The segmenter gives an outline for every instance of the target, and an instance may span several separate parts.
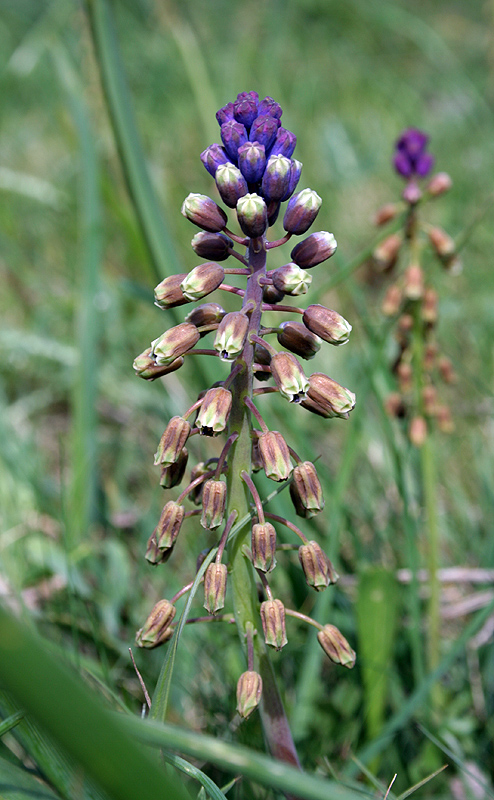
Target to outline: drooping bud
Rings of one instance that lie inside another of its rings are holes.
[[[292,470],[289,450],[285,440],[279,431],[267,431],[260,435],[258,441],[260,458],[262,462],[263,468],[268,478],[277,481],[282,481],[287,479],[290,475]]]
[[[404,293],[406,297],[412,300],[416,300],[423,296],[424,288],[424,276],[422,268],[417,264],[410,264],[407,268],[404,274]]]
[[[381,271],[385,272],[392,269],[396,264],[403,240],[399,234],[392,234],[384,239],[374,250],[372,255],[375,266]]]
[[[214,179],[217,168],[222,164],[228,162],[228,157],[224,148],[218,144],[212,144],[202,152],[200,158],[206,169]]]
[[[310,234],[305,240],[296,245],[291,252],[291,260],[304,269],[309,269],[329,259],[335,252],[337,248],[337,243],[333,234],[324,231]]]
[[[317,591],[322,591],[328,586],[337,582],[339,576],[336,572],[331,562],[320,546],[316,541],[312,540],[305,544],[300,546],[298,553],[299,558],[305,577],[307,584],[312,587]]]
[[[291,402],[300,403],[305,397],[309,387],[309,383],[300,365],[295,356],[290,353],[279,352],[271,358],[271,373],[273,377],[281,395]]]
[[[247,334],[249,323],[248,317],[243,312],[230,312],[224,316],[219,324],[214,341],[214,348],[219,352],[221,360],[228,361],[233,360],[242,352]]]
[[[430,325],[434,325],[437,321],[438,317],[438,295],[436,291],[430,287],[427,287],[424,292],[421,310],[421,315],[423,320]]]
[[[262,692],[262,680],[260,675],[254,671],[246,671],[240,677],[237,684],[237,711],[242,718],[246,719],[259,704]]]
[[[284,347],[299,356],[307,360],[311,359],[319,351],[321,344],[321,339],[317,336],[309,331],[303,324],[295,321],[285,321],[280,326],[280,330],[277,335],[278,342]]]
[[[202,513],[200,522],[202,526],[207,529],[214,530],[222,524],[223,520],[226,501],[226,491],[227,487],[225,482],[220,480],[210,479],[204,483],[202,502]]]
[[[387,290],[381,306],[382,313],[386,316],[395,316],[399,311],[401,307],[403,296],[402,289],[396,284],[389,286]]]
[[[292,474],[293,480],[290,486],[290,493],[297,515],[308,519],[324,509],[324,501],[321,484],[314,466],[311,462],[306,461],[295,466]]]
[[[437,197],[450,190],[452,186],[452,178],[445,172],[441,172],[434,174],[428,184],[425,190],[433,197]]]
[[[279,122],[275,118],[265,114],[261,114],[254,120],[249,135],[250,142],[257,142],[265,147],[266,152],[274,142],[279,125]]]
[[[260,612],[265,640],[267,645],[272,647],[279,651],[287,644],[285,624],[285,609],[283,603],[278,599],[264,601],[261,605]]]
[[[168,600],[162,599],[155,605],[143,626],[136,634],[136,644],[140,647],[150,649],[155,648],[172,637],[173,631],[171,624],[175,616],[176,609]]]
[[[169,365],[178,357],[182,355],[189,350],[196,344],[200,337],[198,332],[195,326],[189,323],[182,323],[171,328],[152,342],[152,353],[158,365]]]
[[[183,293],[188,300],[196,300],[201,299],[217,289],[223,281],[224,277],[224,268],[214,262],[207,262],[194,268],[183,280],[181,286]]]
[[[235,208],[238,200],[249,192],[246,180],[238,167],[228,162],[218,167],[215,178],[217,188],[224,203],[231,208]]]
[[[214,436],[225,429],[232,405],[232,395],[230,391],[222,387],[216,387],[208,390],[205,395],[196,420],[196,425],[201,435]]]
[[[265,169],[266,161],[265,147],[257,141],[246,142],[246,143],[239,148],[238,153],[238,160],[239,168],[247,182],[251,184],[258,183],[261,179]]]
[[[292,195],[295,189],[298,184],[301,174],[303,163],[295,159],[291,159],[291,167],[289,183],[288,188],[285,194],[281,199],[282,202],[288,200]]]
[[[158,524],[154,532],[154,537],[156,541],[157,547],[160,552],[167,550],[172,547],[179,533],[184,518],[185,510],[183,506],[174,501],[168,501],[163,509]]]
[[[275,550],[276,552],[276,532],[274,526],[268,522],[263,523],[265,524],[257,523],[253,525],[251,539],[251,545],[253,564],[254,568],[258,569],[266,573],[272,571],[276,565]]]
[[[187,448],[184,447],[180,452],[176,461],[168,466],[162,466],[160,481],[160,485],[165,489],[169,489],[180,484],[185,473],[188,459],[188,453]]]
[[[265,347],[258,343],[256,343],[254,349],[254,363],[260,365],[269,366],[272,358],[271,353]],[[264,381],[269,380],[271,376],[270,371],[262,371],[258,370],[253,373],[257,380]]]
[[[168,466],[176,462],[179,458],[191,431],[191,427],[189,423],[180,416],[174,416],[169,422],[160,440],[157,451],[154,457],[154,464],[159,465]]]
[[[206,231],[201,231],[194,235],[191,245],[197,255],[201,257],[211,259],[215,261],[222,261],[228,259],[230,252],[234,245],[233,241],[226,235],[221,233],[210,233]]]
[[[155,304],[159,307],[165,309],[176,307],[188,303],[189,299],[184,295],[181,286],[182,282],[186,276],[186,273],[172,275],[166,278],[157,285],[154,290]]]
[[[395,204],[389,203],[386,204],[377,211],[374,218],[374,224],[377,226],[381,226],[393,220],[396,216],[400,208]]]
[[[238,148],[245,143],[248,139],[247,133],[244,125],[233,119],[225,122],[221,127],[221,138],[230,161],[236,165],[238,162]]]
[[[154,566],[166,563],[171,556],[174,548],[173,546],[166,550],[159,550],[157,544],[155,536],[155,531],[148,540],[145,556],[145,559]]]
[[[320,196],[314,191],[309,189],[305,189],[296,194],[290,199],[284,216],[283,225],[284,229],[288,232],[297,235],[302,235],[310,228],[316,218],[322,203]]]
[[[421,447],[424,443],[427,437],[427,424],[424,417],[417,415],[412,418],[409,429],[409,437],[412,444],[417,447]]]
[[[273,271],[272,276],[273,284],[278,291],[291,296],[297,296],[306,293],[312,282],[312,276],[307,272],[294,263],[289,263]]]
[[[249,129],[258,114],[259,99],[256,91],[248,93],[241,93],[237,96],[237,100],[233,105],[235,119]]]
[[[438,360],[437,366],[441,377],[444,382],[448,384],[452,384],[456,382],[457,376],[450,359],[442,355]]]
[[[237,215],[238,221],[243,233],[252,238],[257,238],[261,236],[265,233],[268,223],[266,202],[260,196],[254,193],[249,193],[240,198],[237,204]]]
[[[179,357],[167,365],[158,365],[152,355],[152,347],[150,347],[134,359],[133,368],[137,376],[149,381],[151,381],[168,374],[178,369],[183,365],[184,359]]]
[[[213,562],[207,568],[204,577],[204,591],[205,597],[204,606],[211,614],[215,614],[224,607],[224,603],[226,590],[227,574],[227,568],[225,564]]]
[[[304,312],[303,317],[303,323],[310,331],[318,336],[325,341],[333,345],[342,345],[348,342],[352,327],[349,322],[338,313],[319,304],[310,305]]]
[[[207,231],[215,233],[221,231],[225,226],[227,222],[227,215],[212,199],[204,195],[196,193],[190,193],[182,205],[181,213],[195,225]]]
[[[270,149],[270,155],[281,155],[289,159],[290,159],[296,146],[297,137],[290,131],[280,126],[277,131],[275,139]]]
[[[355,394],[339,384],[323,373],[313,373],[309,378],[309,388],[306,399],[302,401],[302,406],[315,413],[326,418],[337,417],[347,419],[349,414],[353,409],[355,405]]]
[[[356,654],[338,629],[334,625],[327,624],[323,628],[317,635],[318,640],[326,655],[335,663],[346,667],[350,669],[354,666],[356,658]]]
[[[430,242],[435,252],[439,258],[445,265],[449,265],[455,254],[456,247],[453,238],[447,234],[444,230],[438,227],[431,227],[428,232]]]
[[[272,201],[280,201],[287,191],[289,186],[291,174],[291,164],[290,159],[280,155],[271,155],[267,161],[261,184],[261,192],[265,199]]]
[[[213,324],[219,323],[227,313],[218,303],[207,303],[198,306],[195,308],[186,316],[185,321],[191,323],[197,327],[201,327]]]

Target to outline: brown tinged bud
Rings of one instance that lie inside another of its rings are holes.
[[[254,671],[250,670],[243,673],[240,677],[237,684],[237,711],[242,718],[246,719],[259,704],[262,692],[262,680],[260,675]]]
[[[234,246],[233,240],[225,234],[221,233],[212,233],[205,231],[200,231],[192,238],[191,245],[197,255],[203,258],[211,259],[215,261],[222,261],[228,258],[231,250]]]
[[[285,609],[283,603],[277,599],[264,601],[261,605],[260,610],[261,618],[266,644],[280,651],[287,643],[285,624]]]
[[[306,461],[295,466],[292,474],[293,480],[290,486],[290,493],[297,515],[306,518],[310,518],[324,509],[324,501],[321,484],[314,466],[311,462]]]
[[[155,536],[155,531],[148,540],[145,557],[148,562],[154,566],[165,563],[168,561],[172,554],[174,546],[171,547],[166,550],[159,550],[157,544]]]
[[[169,501],[163,508],[158,524],[153,534],[155,539],[158,550],[162,552],[169,549],[173,546],[178,535],[184,518],[185,508],[174,501]]]
[[[424,412],[429,416],[435,416],[437,409],[437,391],[434,386],[430,385],[430,384],[423,387],[422,392],[422,396],[424,407]]]
[[[160,485],[165,489],[170,489],[180,484],[185,473],[188,459],[188,450],[184,447],[180,452],[175,462],[167,466],[162,466],[160,481]]]
[[[210,614],[215,614],[224,607],[224,603],[226,590],[227,574],[227,568],[225,564],[213,562],[207,568],[204,577],[204,589],[205,597],[204,606]]]
[[[214,343],[214,348],[219,352],[221,360],[230,361],[240,355],[243,349],[248,330],[249,322],[247,315],[242,312],[230,312],[224,316],[220,323],[216,332]]]
[[[449,434],[453,433],[455,428],[450,409],[447,405],[441,405],[436,407],[436,418],[438,427],[440,431],[444,433]]]
[[[396,264],[402,243],[402,237],[397,234],[392,234],[384,239],[375,249],[373,253],[373,260],[376,267],[381,271],[387,271],[392,269]]]
[[[295,235],[302,235],[310,228],[316,218],[322,203],[320,196],[314,191],[309,189],[305,189],[300,192],[292,196],[288,203],[283,222],[283,226],[286,231]]]
[[[169,276],[159,283],[154,289],[155,305],[163,309],[167,309],[179,306],[188,303],[189,299],[184,294],[181,287],[182,282],[186,277],[186,273],[182,273]]]
[[[406,270],[404,274],[404,293],[406,297],[412,300],[416,300],[423,296],[424,290],[424,276],[422,268],[417,264],[411,264]]]
[[[388,415],[393,417],[400,418],[404,418],[406,415],[406,406],[403,398],[401,394],[397,392],[394,392],[389,394],[385,401],[385,408]]]
[[[346,420],[355,406],[356,397],[354,393],[339,384],[323,373],[313,373],[309,378],[309,388],[306,399],[301,403],[303,407],[325,418],[329,418],[338,417]]]
[[[136,634],[136,643],[139,647],[150,649],[155,648],[172,637],[173,631],[171,624],[175,616],[176,609],[168,600],[162,599],[155,605],[143,626]]]
[[[283,266],[275,270],[272,274],[273,285],[279,291],[292,296],[298,296],[306,293],[312,282],[312,276],[297,265],[297,264],[291,263]]]
[[[436,254],[445,265],[449,265],[455,253],[455,241],[444,230],[438,227],[431,227],[428,232],[430,242]]]
[[[224,430],[227,424],[232,404],[232,395],[230,391],[221,387],[217,387],[208,390],[205,395],[197,417],[196,424],[201,435],[213,436]]]
[[[296,245],[291,252],[291,260],[300,267],[304,269],[309,269],[329,259],[335,252],[337,248],[337,243],[333,234],[325,231],[321,231],[310,235],[304,240]]]
[[[176,359],[167,365],[158,365],[152,355],[152,347],[150,347],[134,359],[133,368],[137,376],[149,381],[162,377],[178,369],[183,365],[184,359],[180,357]]]
[[[381,306],[382,313],[386,316],[395,316],[399,311],[402,303],[403,295],[402,291],[399,286],[395,284],[387,288],[387,290]]]
[[[227,216],[223,210],[209,197],[196,193],[190,193],[182,205],[181,213],[194,224],[203,229],[213,233],[220,232],[225,226],[227,222]]]
[[[305,544],[300,546],[298,553],[300,562],[308,585],[312,587],[317,591],[323,591],[328,585],[336,583],[339,577],[334,568],[331,562],[320,546],[316,541],[312,540]]]
[[[274,304],[279,303],[284,298],[285,294],[284,292],[279,290],[273,285],[270,284],[263,287],[263,303]]]
[[[189,423],[181,417],[175,416],[169,422],[160,440],[157,451],[154,457],[154,464],[168,466],[176,462],[179,458],[183,448],[191,432],[191,427]]]
[[[286,349],[307,360],[312,359],[319,350],[321,346],[321,339],[317,336],[309,331],[303,324],[295,321],[287,321],[280,325],[280,330],[277,335],[278,342]]]
[[[220,480],[210,479],[204,483],[202,499],[202,513],[200,522],[202,526],[207,529],[213,530],[220,526],[223,522],[226,500],[226,491],[227,487],[225,482]]]
[[[433,288],[427,287],[424,292],[421,314],[422,318],[427,324],[432,325],[437,322],[438,314],[438,294]]]
[[[268,478],[279,482],[287,479],[290,475],[292,470],[289,450],[285,440],[280,432],[274,431],[268,431],[261,434],[258,440],[260,459],[261,459],[263,468]]]
[[[412,444],[417,447],[421,447],[424,443],[427,436],[427,424],[424,417],[416,415],[411,420],[409,430],[409,438]]]
[[[400,389],[403,394],[407,394],[408,392],[412,391],[413,385],[413,370],[411,364],[405,361],[400,361],[397,367],[397,373]]]
[[[257,523],[253,525],[251,539],[251,545],[253,566],[265,573],[272,571],[276,565],[275,550],[276,552],[276,532],[274,526],[268,522],[263,523],[265,524]]]
[[[444,356],[440,358],[439,357],[437,365],[440,375],[443,381],[448,384],[454,384],[457,380],[457,376],[450,359]]]
[[[218,303],[205,303],[194,308],[185,318],[185,322],[189,322],[197,327],[201,327],[219,323],[227,313]],[[206,335],[207,331],[200,335]]]
[[[452,178],[445,172],[441,172],[433,175],[426,188],[426,191],[433,197],[439,196],[450,190],[452,186]]]
[[[309,383],[300,365],[295,356],[290,353],[279,352],[271,358],[271,374],[274,379],[280,394],[290,402],[299,403],[305,398],[307,391],[309,387]]]
[[[381,207],[376,213],[374,219],[374,224],[377,226],[381,226],[386,224],[394,219],[397,215],[399,211],[399,207],[395,204],[389,203]]]
[[[193,347],[199,341],[200,336],[195,326],[189,323],[182,323],[171,328],[163,334],[159,338],[152,342],[152,353],[158,365],[169,365],[178,357],[182,355]]]
[[[423,365],[425,370],[430,372],[434,368],[438,351],[436,344],[432,343],[427,343],[424,349],[424,356]]]
[[[327,624],[323,628],[317,635],[318,640],[326,655],[335,663],[346,667],[350,669],[354,666],[356,658],[355,652],[341,633],[334,625]]]
[[[333,345],[342,345],[348,342],[352,327],[348,321],[335,311],[331,310],[320,304],[315,304],[310,306],[304,311],[303,318],[303,323],[310,331],[318,336],[325,341]]]
[[[224,268],[214,262],[207,262],[194,268],[184,279],[181,284],[182,291],[187,300],[197,300],[201,299],[217,289],[223,281],[224,277]]]

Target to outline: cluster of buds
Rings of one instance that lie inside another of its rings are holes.
[[[192,249],[206,261],[185,274],[169,276],[155,288],[155,304],[164,310],[204,299],[218,289],[241,299],[241,309],[227,313],[217,302],[204,302],[188,313],[183,322],[164,332],[134,361],[134,370],[143,379],[154,380],[180,368],[189,356],[214,356],[230,368],[227,376],[199,396],[186,412],[170,420],[158,445],[154,463],[161,468],[161,485],[168,490],[179,485],[186,474],[189,440],[196,434],[213,439],[224,432],[226,441],[216,455],[192,468],[189,482],[175,500],[168,500],[147,546],[146,559],[155,566],[169,559],[186,518],[198,516],[201,527],[214,535],[215,556],[204,572],[204,605],[211,620],[224,608],[227,598],[229,544],[235,534],[235,521],[242,513],[230,496],[234,477],[240,474],[251,502],[251,534],[242,551],[266,597],[257,610],[257,622],[242,632],[247,639],[248,669],[239,680],[237,695],[239,713],[245,717],[259,704],[263,682],[255,669],[252,639],[263,632],[265,643],[278,651],[287,643],[285,617],[290,614],[317,626],[320,645],[333,661],[351,668],[356,656],[340,632],[331,625],[321,626],[274,599],[266,576],[276,567],[277,525],[282,524],[302,540],[297,554],[308,585],[319,592],[337,580],[336,571],[316,540],[311,542],[295,524],[265,511],[251,474],[261,468],[272,481],[290,483],[290,494],[296,514],[307,519],[324,508],[322,488],[313,462],[301,460],[279,431],[270,431],[253,400],[276,391],[287,401],[322,417],[347,419],[356,402],[354,394],[321,371],[306,376],[299,359],[310,361],[325,342],[337,347],[347,343],[352,326],[337,312],[316,303],[305,308],[279,304],[286,297],[305,295],[313,279],[308,270],[330,258],[337,248],[334,236],[327,231],[313,232],[292,248],[289,263],[270,271],[266,267],[266,253],[307,232],[318,215],[322,199],[310,188],[295,193],[303,164],[292,158],[297,137],[281,126],[282,108],[268,96],[260,102],[256,92],[241,93],[217,113],[222,144],[213,144],[201,154],[202,163],[214,179],[223,204],[236,212],[240,235],[227,228],[227,214],[211,197],[191,193],[183,203],[182,214],[201,231],[192,238]],[[173,630],[170,602],[164,600],[153,611],[136,638],[141,647],[155,647],[168,639]],[[269,242],[266,235],[287,200],[283,220],[284,236]],[[225,283],[228,275],[245,276],[245,290]],[[300,317],[272,325],[276,313]],[[209,350],[197,344],[209,334],[214,339]],[[222,265],[230,257],[237,259],[234,268]],[[282,350],[267,341],[274,334]],[[270,325],[263,324],[263,313],[270,314]],[[186,502],[201,508],[186,510]]]
[[[408,420],[408,432],[411,442],[417,446],[422,445],[430,426],[434,422],[441,431],[448,433],[454,429],[450,407],[439,399],[438,382],[452,384],[456,378],[450,359],[440,353],[435,339],[438,317],[438,295],[425,273],[422,259],[423,247],[429,245],[435,260],[444,268],[454,272],[459,270],[460,264],[453,239],[441,228],[429,225],[421,220],[419,210],[426,202],[444,194],[453,186],[450,176],[442,172],[429,176],[434,164],[434,157],[427,152],[428,136],[420,130],[413,128],[404,131],[396,143],[393,163],[396,171],[406,182],[401,203],[387,204],[376,214],[376,225],[383,226],[402,214],[403,222],[402,230],[386,236],[374,250],[372,267],[391,281],[388,285],[382,303],[382,311],[385,316],[395,319],[395,336],[398,350],[392,367],[397,381],[397,390],[387,397],[386,406],[390,415]],[[425,187],[421,189],[421,183],[427,180]]]

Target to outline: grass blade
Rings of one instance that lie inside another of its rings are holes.
[[[0,757],[0,795],[3,800],[55,800],[59,797],[53,793],[49,788],[38,780],[33,775],[4,759]]]

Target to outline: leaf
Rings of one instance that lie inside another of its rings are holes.
[[[0,797],[4,800],[58,800],[59,796],[53,793],[49,787],[48,787],[28,772],[5,760],[0,757]]]

